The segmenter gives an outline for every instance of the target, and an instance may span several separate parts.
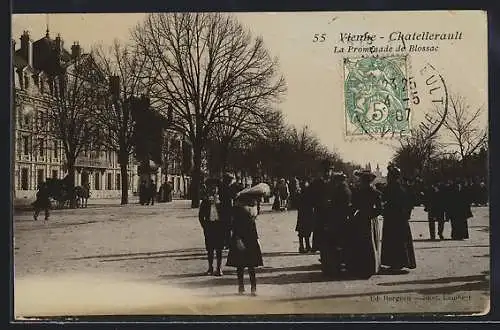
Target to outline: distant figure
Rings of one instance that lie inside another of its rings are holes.
[[[147,190],[148,189],[145,180],[142,180],[139,186],[139,201],[141,205],[144,205],[146,202],[148,193]]]
[[[37,193],[35,202],[32,204],[34,208],[34,216],[33,214],[34,221],[38,221],[38,216],[41,210],[44,210],[45,214],[45,216],[44,220],[47,221],[49,220],[49,212],[51,204],[50,202],[49,195],[49,191],[47,183],[44,182],[39,185],[39,188]]]
[[[149,194],[147,204],[148,206],[150,201],[151,205],[154,205],[155,200],[157,196],[157,188],[155,183],[153,179],[150,180],[149,190],[148,188]]]
[[[469,238],[468,225],[468,219],[473,216],[471,211],[470,202],[467,192],[464,188],[462,183],[458,179],[452,187],[448,197],[448,207],[446,211],[447,215],[451,222],[451,238],[454,240],[461,240]]]
[[[438,225],[437,232],[438,236],[442,241],[444,238],[443,233],[444,229],[445,217],[445,202],[444,189],[436,183],[430,186],[426,192],[424,196],[424,203],[425,207],[424,209],[428,214],[429,229],[430,239],[435,241],[436,237],[436,221]]]
[[[170,182],[166,182],[165,186],[166,202],[172,202],[173,184]]]
[[[313,206],[312,193],[310,188],[310,184],[308,179],[304,179],[301,186],[300,190],[298,191],[297,202],[298,211],[297,214],[297,221],[296,225],[295,230],[298,234],[299,242],[299,253],[307,253],[312,251],[311,244],[310,240],[313,229],[314,224],[313,213]]]
[[[277,193],[279,204],[279,210],[282,211],[286,211],[288,207],[288,202],[290,195],[290,191],[287,183],[285,179],[281,178],[278,183],[277,186]]]

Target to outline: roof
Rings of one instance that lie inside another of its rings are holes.
[[[28,62],[21,56],[19,55],[18,51],[16,51],[13,56],[13,61],[14,67],[18,69],[22,69],[28,66]]]

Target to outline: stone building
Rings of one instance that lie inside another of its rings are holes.
[[[67,173],[65,156],[61,142],[48,134],[52,124],[47,113],[55,99],[54,95],[57,91],[58,82],[53,79],[58,74],[67,75],[66,71],[77,58],[88,56],[76,41],[71,47],[71,51],[67,50],[61,37],[51,38],[48,29],[44,37],[33,42],[28,31],[24,31],[20,38],[19,47],[16,47],[16,41],[12,39],[12,79],[13,107],[12,111],[13,125],[13,185],[14,203],[31,202],[35,196],[38,184],[49,178],[63,178]],[[75,165],[75,185],[90,184],[91,198],[117,198],[121,196],[121,175],[117,156],[115,152],[98,148],[88,148],[93,150],[84,150],[77,159]],[[136,161],[131,157],[128,170],[130,195],[136,194],[139,184]],[[177,172],[167,176],[169,180],[174,182],[174,194],[182,195],[183,186],[180,182],[181,175]],[[160,168],[160,177],[165,177]]]

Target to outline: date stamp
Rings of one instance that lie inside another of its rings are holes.
[[[371,136],[375,135],[380,136],[387,134],[405,135],[411,131],[410,109],[409,104],[412,100],[411,82],[407,77],[407,56],[403,55],[379,57],[345,58],[343,62],[344,76],[344,102],[346,135],[351,137],[367,135]],[[415,98],[413,102],[419,102]]]

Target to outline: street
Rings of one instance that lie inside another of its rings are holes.
[[[265,266],[257,270],[257,297],[250,297],[248,277],[245,273],[247,295],[238,296],[235,269],[225,267],[223,278],[203,275],[207,268],[202,232],[197,217],[197,210],[189,208],[189,201],[177,201],[149,206],[112,204],[90,200],[87,209],[53,210],[48,223],[33,221],[31,212],[20,212],[14,216],[15,316],[105,314],[291,314],[324,313],[328,314],[405,313],[486,313],[489,308],[490,253],[489,248],[489,211],[487,207],[473,208],[474,217],[469,220],[470,239],[463,241],[428,241],[427,215],[421,207],[414,209],[411,224],[418,267],[407,274],[393,275],[377,275],[367,280],[345,280],[324,278],[319,268],[319,255],[298,254],[298,239],[295,232],[296,211],[274,212],[269,204],[265,204],[257,223]],[[445,237],[450,238],[450,223],[445,224]]]

